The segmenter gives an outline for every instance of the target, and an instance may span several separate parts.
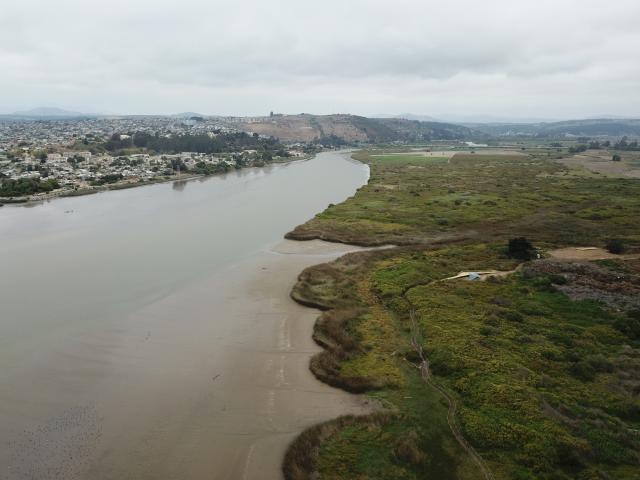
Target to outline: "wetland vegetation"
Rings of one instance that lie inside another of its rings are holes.
[[[283,467],[287,478],[360,479],[478,479],[632,479],[640,477],[640,266],[637,253],[640,242],[640,180],[588,175],[555,161],[556,147],[509,153],[439,155],[434,152],[362,151],[353,156],[371,165],[371,181],[345,202],[332,206],[289,234],[289,238],[314,238],[365,245],[396,244],[395,248],[356,253],[303,271],[291,294],[296,301],[322,309],[313,337],[325,349],[310,362],[313,373],[327,383],[354,392],[364,392],[379,402],[382,414],[338,419],[305,432],[290,448]],[[548,254],[561,247],[609,247],[613,239],[627,246],[625,255],[594,261],[555,258]],[[510,272],[480,281],[444,280],[458,273],[491,270]],[[526,245],[527,256],[515,255],[516,247]]]

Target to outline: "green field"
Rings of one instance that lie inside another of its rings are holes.
[[[377,154],[371,157],[378,162],[384,162],[388,164],[410,165],[421,166],[426,163],[447,163],[449,157],[435,156],[429,156],[417,154],[405,153],[400,154]]]
[[[640,479],[640,312],[640,261],[620,259],[578,264],[559,263],[547,260],[529,262],[515,274],[482,282],[438,281],[462,271],[511,270],[521,262],[507,256],[506,241],[513,236],[527,236],[543,251],[568,245],[602,245],[612,237],[621,238],[627,246],[640,245],[640,180],[567,177],[565,168],[537,155],[521,157],[458,155],[449,163],[433,163],[422,169],[412,168],[414,160],[371,156],[363,152],[357,157],[371,164],[371,181],[352,198],[325,211],[293,233],[300,238],[314,237],[372,245],[394,242],[404,247],[348,255],[332,263],[306,269],[293,291],[293,297],[326,310],[316,325],[315,338],[326,350],[314,358],[310,367],[319,379],[350,391],[365,392],[383,405],[387,417],[363,417],[335,424],[316,439],[320,448],[295,449],[284,464],[288,479],[308,478],[309,471],[317,471],[322,479],[465,479],[488,478],[453,434],[447,419],[449,397],[455,406],[454,426],[479,454],[493,479]],[[425,383],[418,372],[419,360],[411,338],[415,338],[429,362],[434,381]],[[305,463],[302,473],[290,466]],[[418,329],[412,329],[412,310]]]

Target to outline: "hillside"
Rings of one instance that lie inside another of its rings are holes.
[[[462,139],[484,135],[464,126],[437,122],[426,122],[396,118],[370,118],[352,115],[319,115],[301,114],[299,115],[278,115],[248,119],[237,119],[235,123],[245,130],[263,135],[267,135],[276,137],[283,141],[296,142],[307,142],[334,136],[348,142],[379,142],[402,141],[418,141],[448,139]]]
[[[598,136],[612,136],[616,137],[627,136],[640,136],[640,120],[636,119],[588,119],[584,120],[574,120],[545,123],[495,123],[487,124],[471,123],[466,125],[471,128],[492,136],[518,136],[544,138],[560,138],[570,136],[585,136],[589,137]]]

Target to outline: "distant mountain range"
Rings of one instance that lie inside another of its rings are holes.
[[[528,123],[466,123],[465,126],[493,137],[503,137],[510,136],[546,138],[579,137],[610,136],[618,137],[625,136],[640,136],[640,119],[602,118],[604,119],[593,119],[573,120],[554,122]]]
[[[194,112],[183,112],[179,113],[170,115],[171,117],[180,118],[185,118],[200,117],[205,118],[208,116],[206,115]]]
[[[318,115],[307,114],[289,115],[278,114],[262,117],[224,117],[205,115],[194,112],[184,112],[167,116],[187,119],[192,117],[217,118],[223,123],[230,120],[229,126],[264,135],[274,136],[284,141],[303,142],[326,138],[338,139],[347,142],[377,142],[447,140],[486,140],[492,138],[518,137],[537,138],[560,138],[609,136],[616,137],[627,136],[640,137],[640,119],[608,118],[574,120],[550,122],[444,122],[425,115],[405,114],[372,118],[350,114]],[[46,120],[99,117],[105,115],[84,113],[53,107],[40,107],[29,110],[15,112],[9,115],[0,115],[0,121],[25,120]]]
[[[270,117],[254,118],[240,124],[245,130],[261,134],[274,136],[286,141],[309,141],[330,136],[336,136],[348,142],[377,142],[443,140],[487,140],[491,138],[512,137],[519,137],[549,139],[608,136],[613,137],[640,137],[640,119],[628,119],[610,118],[528,123],[456,123],[427,120],[418,120],[419,116],[399,115],[391,118],[371,118],[353,115],[277,115]]]
[[[100,116],[100,114],[94,113],[86,113],[67,110],[55,107],[38,107],[30,110],[18,111],[3,116],[2,117],[32,119],[51,119],[72,118],[93,117]]]

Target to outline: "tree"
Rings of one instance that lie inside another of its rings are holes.
[[[516,258],[522,260],[529,260],[533,258],[535,250],[531,242],[524,237],[517,237],[509,240],[508,245],[508,255],[513,258]]]
[[[606,248],[610,253],[615,254],[620,254],[624,252],[625,250],[625,246],[623,242],[619,239],[611,239],[606,242]]]
[[[584,145],[580,144],[578,145],[569,147],[569,150],[568,148],[569,153],[579,153],[583,152],[587,150],[587,145]]]
[[[21,178],[16,180],[10,179],[4,179],[0,187],[0,197],[21,196],[29,195],[37,193],[49,192],[61,186],[56,179],[50,179],[43,181],[39,178]]]

